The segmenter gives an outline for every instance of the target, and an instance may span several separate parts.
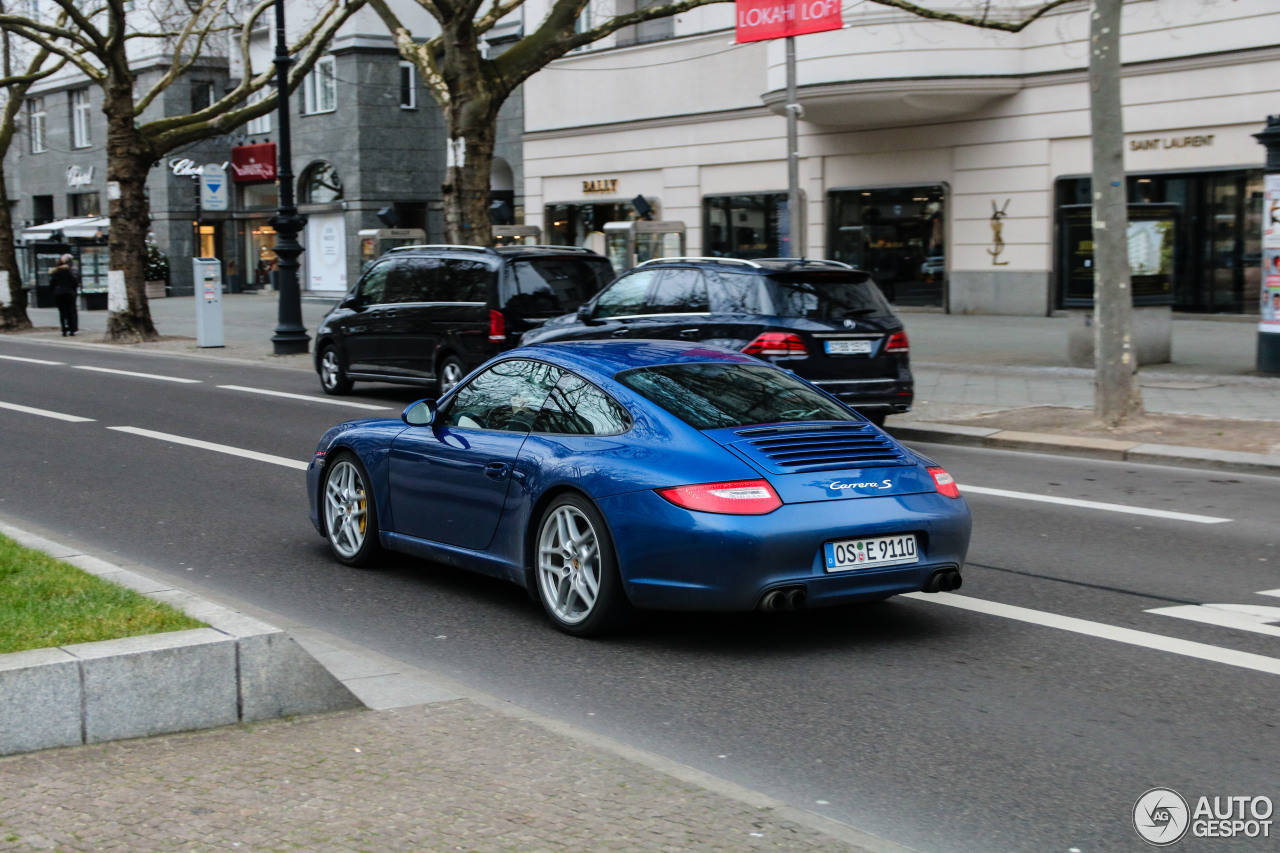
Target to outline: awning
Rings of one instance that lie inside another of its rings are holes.
[[[100,232],[104,234],[109,230],[110,221],[108,217],[83,217],[55,221],[24,229],[19,233],[22,239],[28,241],[47,240],[52,238],[59,231],[64,238],[92,238],[98,236]]]

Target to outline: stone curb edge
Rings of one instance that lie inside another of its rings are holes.
[[[11,653],[0,655],[0,756],[46,749],[205,728],[291,715],[363,708],[364,704],[285,630],[1,522],[0,532],[24,546],[49,554],[82,570],[178,608],[210,627]]]
[[[886,427],[887,431],[899,440],[1057,454],[1111,460],[1280,476],[1280,455],[1186,447],[1139,442],[1034,433],[922,421]]]

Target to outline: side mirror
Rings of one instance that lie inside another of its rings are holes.
[[[343,298],[339,304],[339,307],[355,310],[357,310],[361,307],[359,295],[354,293]]]
[[[402,419],[408,426],[427,426],[433,423],[437,412],[437,405],[435,399],[423,399],[410,404],[402,413]]]
[[[593,318],[593,314],[594,306],[590,303],[585,303],[578,308],[576,313],[578,321],[585,325],[593,325],[597,322]]]

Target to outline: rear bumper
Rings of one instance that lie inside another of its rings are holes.
[[[912,405],[914,397],[912,382],[893,379],[876,379],[874,380],[808,380],[813,384],[842,402],[857,409],[875,409],[891,413],[899,413],[909,411]]]
[[[765,516],[736,516],[690,511],[676,507],[649,490],[606,498],[599,502],[612,530],[624,585],[631,602],[641,609],[743,611],[756,608],[767,591],[780,587],[805,587],[808,606],[845,604],[919,590],[936,570],[963,566],[969,541],[970,515],[966,503],[933,493],[788,504]],[[911,532],[916,535],[922,559],[916,564],[830,573],[825,570],[822,547],[827,541]]]

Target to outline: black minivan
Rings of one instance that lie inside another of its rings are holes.
[[[719,257],[713,258],[664,258],[647,261],[620,277],[575,313],[550,320],[525,336],[524,344],[587,339],[674,339],[710,343],[751,354],[794,372],[851,406],[878,425],[890,414],[909,411],[914,397],[906,330],[869,274],[835,261],[790,258],[747,260]]]
[[[349,392],[354,381],[374,381],[437,386],[441,394],[453,387],[470,371],[498,353],[519,344],[522,334],[555,316],[575,311],[614,277],[609,260],[587,249],[564,246],[513,246],[493,248],[456,245],[403,246],[387,253],[366,270],[352,289],[323,320],[316,334],[315,363],[323,391],[334,396]]]

